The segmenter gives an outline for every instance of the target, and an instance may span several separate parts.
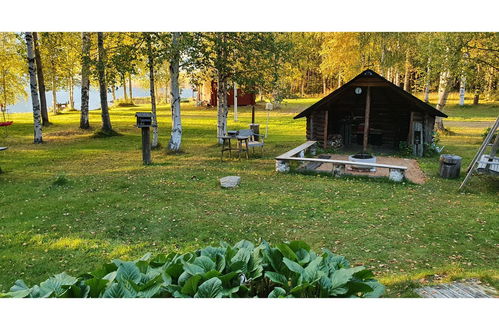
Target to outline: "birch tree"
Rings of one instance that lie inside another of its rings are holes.
[[[26,88],[27,81],[26,76],[27,71],[25,52],[25,43],[19,43],[17,35],[15,33],[7,32],[0,32],[0,111],[2,114],[2,120],[7,121],[6,115],[7,107],[23,100],[27,100],[28,94]]]
[[[107,91],[105,69],[106,62],[105,57],[104,39],[103,32],[97,32],[97,36],[98,40],[97,42],[98,50],[98,57],[97,68],[99,84],[100,92],[101,113],[102,121],[102,131],[107,134],[113,132],[109,114],[107,96]]]
[[[146,41],[146,53],[148,65],[149,73],[149,84],[151,104],[152,119],[153,131],[152,144],[152,148],[158,147],[158,126],[157,115],[156,102],[155,79],[155,55],[156,55],[153,51],[153,37],[152,33],[143,33]]]
[[[170,139],[168,145],[168,149],[171,151],[178,152],[181,146],[182,130],[180,107],[179,73],[180,57],[180,47],[179,43],[180,33],[174,31],[172,34],[170,64],[169,63],[170,82],[170,99],[172,115],[172,127]]]
[[[43,71],[43,66],[38,44],[38,32],[33,32],[33,41],[34,45],[35,59],[37,74],[37,79],[39,92],[40,102],[42,121],[42,126],[49,126],[50,124],[47,107],[45,87],[45,83]]]
[[[217,135],[219,143],[221,142],[220,136],[226,135],[227,131],[228,103],[228,90],[231,84],[235,82],[244,90],[255,91],[264,83],[269,71],[274,71],[274,52],[280,48],[274,33],[261,33],[211,32],[196,34],[195,47],[199,52],[195,59],[197,69],[205,70],[212,74],[212,79],[217,81],[217,101],[218,105],[217,120]]]
[[[82,40],[81,75],[81,103],[80,126],[81,129],[90,129],[89,118],[89,93],[90,83],[89,79],[90,69],[90,60],[91,62],[90,53],[91,41],[89,32],[82,32],[81,36]]]
[[[41,111],[39,102],[36,72],[35,57],[33,43],[33,37],[31,32],[25,32],[25,38],[27,46],[27,53],[28,69],[30,81],[30,88],[32,104],[33,108],[34,130],[34,143],[39,144],[43,142],[42,134]]]

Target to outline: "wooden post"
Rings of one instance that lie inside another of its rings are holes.
[[[150,133],[150,127],[142,127],[141,132],[142,130],[142,151],[143,161],[144,165],[148,165],[152,163],[151,158],[151,154]]]
[[[255,107],[256,106],[252,105],[252,119],[251,123],[254,124],[255,122]]]
[[[238,100],[237,89],[237,85],[234,81],[234,88],[233,86],[234,94],[233,92],[234,100],[234,121],[237,122],[238,120]]]
[[[414,112],[411,111],[410,115],[409,128],[408,136],[407,140],[407,144],[409,145],[413,145],[414,144],[413,137],[414,139],[413,128]]]
[[[324,133],[323,140],[324,145],[323,148],[325,149],[327,147],[328,133],[328,115],[329,111],[325,111],[324,129]]]
[[[369,133],[369,126],[370,106],[370,102],[371,104],[370,97],[370,88],[368,85],[367,90],[366,97],[365,116],[364,127],[363,146],[363,152],[367,152],[368,139]]]

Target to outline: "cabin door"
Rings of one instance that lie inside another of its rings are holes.
[[[422,157],[423,155],[423,126],[422,122],[416,121],[414,122],[413,123],[413,155],[418,156]]]

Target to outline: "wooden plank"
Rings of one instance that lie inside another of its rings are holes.
[[[457,285],[459,283],[455,283],[453,284],[449,284],[450,289],[456,292],[459,296],[459,298],[474,298],[474,296],[468,292]]]
[[[334,164],[355,165],[359,165],[372,167],[385,168],[402,170],[404,171],[408,169],[407,167],[403,166],[391,165],[387,164],[369,163],[357,162],[337,160],[327,159],[312,158],[290,157],[284,157],[282,155],[275,158],[275,159],[280,160],[287,160],[306,161],[313,162],[330,163]]]
[[[281,155],[276,157],[275,159],[281,160],[285,160],[288,158],[293,156],[315,144],[318,141],[307,141],[301,145]]]
[[[328,117],[329,111],[325,111],[325,113],[324,118],[325,116],[324,124],[324,128],[323,143],[324,143],[323,147],[325,148],[327,147],[328,133]]]
[[[413,136],[414,137],[413,133],[413,129],[414,113],[415,112],[411,111],[410,116],[409,124],[409,128],[407,142],[409,146],[411,146],[415,143],[414,142]]]
[[[367,90],[366,98],[365,113],[364,126],[363,147],[363,152],[367,152],[368,139],[369,133],[369,119],[371,102],[370,93],[370,88],[368,85]]]

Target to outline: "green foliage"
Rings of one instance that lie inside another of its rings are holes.
[[[412,145],[408,144],[407,141],[400,141],[399,144],[399,154],[402,156],[412,156],[413,154],[413,149]]]
[[[488,127],[488,128],[484,130],[484,131],[481,135],[482,139],[485,140],[487,136],[490,132],[491,131],[491,127]],[[496,133],[492,135],[491,143],[496,139],[497,135],[497,133]]]
[[[5,297],[28,298],[57,297],[93,298],[101,297],[106,298],[192,297],[196,298],[261,297],[275,298],[281,297],[380,297],[384,292],[384,286],[373,278],[373,273],[363,267],[351,267],[344,257],[336,255],[326,249],[319,257],[305,242],[299,241],[278,244],[275,248],[265,242],[255,247],[251,242],[243,240],[232,246],[224,242],[218,247],[209,246],[191,253],[181,254],[158,255],[153,258],[148,254],[136,261],[124,261],[117,259],[93,272],[84,274],[76,278],[63,273],[51,277],[38,285],[29,288],[22,280],[17,280]]]

